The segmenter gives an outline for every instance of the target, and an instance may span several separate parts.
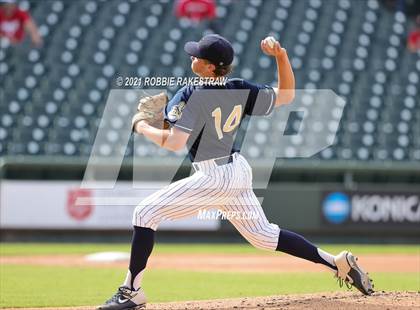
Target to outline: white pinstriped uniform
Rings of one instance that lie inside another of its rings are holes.
[[[135,209],[133,217],[133,225],[150,228],[156,230],[161,221],[179,219],[197,215],[199,210],[214,208],[225,211],[246,212],[253,212],[259,215],[254,217],[236,217],[230,220],[243,237],[257,248],[274,251],[277,245],[280,229],[276,224],[269,223],[257,198],[252,189],[252,170],[245,158],[238,153],[233,153],[233,162],[222,165],[216,165],[214,159],[193,163],[195,171],[191,176],[173,183],[156,192],[143,200]]]
[[[262,116],[269,115],[274,108],[275,92],[271,87],[264,85],[259,85],[240,79],[229,79],[224,87],[210,86],[200,87],[188,86],[179,90],[167,105],[165,111],[165,119],[178,129],[190,134],[187,144],[195,172],[189,177],[170,184],[143,200],[135,210],[133,218],[133,225],[156,230],[160,222],[164,220],[171,220],[194,216],[201,210],[219,209],[220,211],[233,212],[240,216],[228,218],[241,234],[255,247],[268,250],[276,250],[280,230],[277,225],[269,223],[256,196],[252,189],[252,170],[245,158],[239,154],[240,145],[235,143],[235,133],[240,127],[241,122],[245,116]],[[232,159],[229,163],[226,158],[231,154]],[[248,214],[256,214],[259,216],[245,216]]]

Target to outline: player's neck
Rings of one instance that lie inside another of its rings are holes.
[[[195,74],[201,78],[212,78],[216,79],[218,77],[213,73],[203,73],[199,74]]]

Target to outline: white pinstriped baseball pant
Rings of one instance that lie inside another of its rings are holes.
[[[257,198],[252,189],[252,170],[245,158],[236,152],[231,163],[219,166],[212,159],[192,164],[196,171],[191,176],[173,183],[145,198],[136,208],[133,215],[133,225],[150,228],[156,230],[161,221],[179,219],[196,215],[200,211],[214,208],[224,211],[232,211],[238,214],[248,214],[252,213],[258,216],[249,217],[245,216],[234,217],[229,219],[244,238],[257,248],[274,251],[276,249],[280,230],[276,224],[269,223]]]

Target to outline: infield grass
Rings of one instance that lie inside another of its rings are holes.
[[[64,243],[0,243],[0,256],[21,255],[45,255],[82,254],[88,254],[96,252],[109,251],[121,251],[126,252],[130,251],[130,243],[99,244],[83,243],[82,244]],[[243,254],[256,254],[260,255],[264,254],[271,255],[274,253],[256,249],[250,245],[246,244],[158,244],[154,248],[153,253],[175,254],[179,253],[183,254],[194,253]],[[321,248],[332,253],[338,253],[344,249],[350,250],[356,254],[415,254],[420,255],[420,245],[371,245],[349,244],[319,244]]]
[[[298,293],[305,293],[329,291],[336,291],[340,289],[330,273],[241,273],[199,272],[160,270],[150,270],[145,274],[144,287],[151,302],[157,302],[257,296]],[[126,270],[119,268],[62,267],[3,265],[1,269],[1,280],[0,307],[42,307],[90,305],[99,304],[112,295],[123,279]],[[377,290],[420,290],[420,285],[418,275],[411,273],[373,273]]]
[[[329,272],[295,273],[266,273],[202,272],[162,270],[148,270],[145,274],[144,285],[150,301],[157,302],[223,298],[331,291],[341,290]],[[44,307],[90,305],[99,304],[112,295],[125,276],[125,268],[113,267],[98,268],[55,266],[36,266],[5,264],[0,266],[0,308],[9,307]],[[129,251],[129,244],[69,244],[1,243],[0,248],[0,256],[60,255],[67,254],[86,254],[103,251]],[[203,245],[185,244],[157,244],[154,253],[199,253],[260,254],[272,255],[272,253],[257,250],[248,245],[234,244],[207,244]],[[377,290],[405,290],[420,291],[420,278],[419,273],[372,272]],[[383,254],[386,260],[386,254],[397,253],[401,254],[420,255],[420,246],[406,245],[350,245],[322,245],[323,248],[336,254],[343,249],[349,249],[358,254]]]

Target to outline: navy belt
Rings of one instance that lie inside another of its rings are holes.
[[[233,161],[233,155],[230,155],[225,157],[214,159],[215,164],[219,166],[220,166],[234,162]]]
[[[206,170],[206,164],[210,163],[210,162],[215,164],[217,166],[222,166],[233,162],[235,156],[236,155],[232,154],[231,155],[223,157],[210,159],[192,163],[193,166],[196,171],[201,170]]]

